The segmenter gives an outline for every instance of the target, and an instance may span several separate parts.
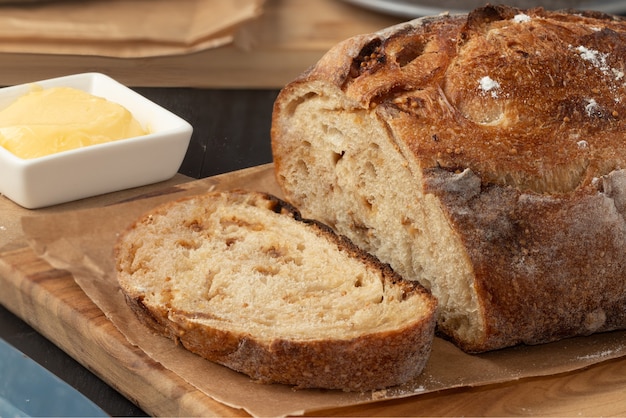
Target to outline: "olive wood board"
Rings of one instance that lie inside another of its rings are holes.
[[[0,244],[0,302],[69,354],[151,415],[184,416],[247,416],[246,412],[215,401],[171,371],[154,361],[141,350],[129,344],[127,340],[84,293],[67,271],[56,269],[40,258],[16,236],[12,245]],[[501,383],[445,390],[416,396],[319,411],[309,411],[313,415],[336,416],[496,416],[527,415],[560,416],[568,415],[605,416],[626,415],[626,356],[597,363],[579,370],[551,375],[519,379]],[[154,186],[150,189],[138,189],[132,193],[140,196],[175,193],[179,190],[199,186],[206,187],[217,182],[234,183],[247,178],[254,182],[273,182],[270,166],[260,166],[199,181],[171,185]],[[0,205],[0,225],[10,216],[33,213],[13,208],[6,210],[10,205],[3,201]],[[129,192],[125,192],[123,199],[129,199]],[[107,200],[114,201],[116,196],[110,196]]]

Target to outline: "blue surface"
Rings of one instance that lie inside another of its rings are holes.
[[[0,417],[23,417],[27,416],[38,417],[46,416],[83,417],[107,417],[107,414],[82,394],[0,338]]]

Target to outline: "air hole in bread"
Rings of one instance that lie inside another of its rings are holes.
[[[488,5],[487,6],[473,11],[468,14],[467,22],[464,29],[466,31],[470,31],[487,32],[491,23],[513,17],[504,14],[511,14],[512,12],[496,5],[497,6]],[[464,33],[463,35],[468,35]]]
[[[377,172],[376,168],[372,162],[368,161],[364,166],[363,175],[366,180],[366,181],[373,180],[377,177]]]
[[[386,57],[381,48],[382,40],[380,39],[374,39],[362,48],[358,56],[353,60],[350,71],[350,74],[354,79],[364,73],[372,73],[383,64],[386,62]]]
[[[313,92],[312,92],[307,93],[307,94],[292,102],[286,107],[285,111],[291,114],[295,113],[295,111],[300,104],[311,98],[315,96],[317,96],[317,94]]]
[[[369,196],[367,197],[363,197],[362,200],[363,205],[369,213],[370,212],[373,210],[373,205],[372,200],[373,202],[373,197]]]
[[[341,153],[339,153],[333,152],[333,160],[335,165],[339,162],[344,155],[345,153],[345,151],[341,151]]]
[[[302,175],[308,175],[309,173],[308,166],[305,161],[301,160],[299,160],[296,166],[297,170],[297,174]]]
[[[345,134],[340,130],[335,127],[325,124],[321,124],[322,132],[327,142],[332,145],[333,149],[341,156],[345,153],[346,141]],[[336,150],[341,150],[340,153]]]
[[[199,248],[200,244],[194,241],[183,239],[181,239],[176,242],[176,245],[185,249],[191,249],[191,250]]]
[[[201,222],[197,219],[193,219],[189,221],[187,221],[183,224],[188,228],[194,231],[199,232],[203,230],[204,229]]]
[[[226,239],[225,242],[226,247],[230,247],[235,244],[239,240],[233,237],[230,237]]]
[[[405,216],[402,220],[401,223],[405,228],[409,235],[410,236],[414,238],[422,232],[421,230],[415,221]]]
[[[285,250],[281,248],[276,245],[271,246],[263,249],[262,251],[266,253],[269,257],[274,258],[279,258],[283,257],[286,252]]]
[[[410,63],[422,54],[424,50],[424,44],[420,42],[413,42],[404,45],[402,49],[396,53],[395,58],[397,64],[401,67],[403,67]]]
[[[264,276],[268,275],[272,276],[276,275],[281,271],[278,267],[270,265],[266,265],[262,266],[257,266],[252,270],[259,273]]]

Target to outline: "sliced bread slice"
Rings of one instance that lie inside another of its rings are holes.
[[[436,301],[420,284],[404,280],[389,267],[319,222],[303,219],[294,207],[271,195],[256,192],[233,191],[208,193],[164,204],[141,217],[120,236],[115,251],[119,284],[130,306],[144,324],[207,359],[248,375],[259,382],[288,384],[303,388],[320,388],[365,391],[401,384],[420,374],[429,356],[434,332]]]

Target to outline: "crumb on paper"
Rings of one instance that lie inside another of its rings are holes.
[[[400,388],[396,387],[389,389],[384,389],[373,391],[371,394],[371,400],[375,401],[394,398],[399,397],[404,397],[426,392],[427,390],[424,385],[418,385],[420,386],[409,388]]]
[[[606,350],[600,352],[583,356],[579,356],[578,359],[581,360],[589,360],[607,357],[612,355],[616,352],[613,350]]]
[[[385,399],[387,395],[387,390],[385,389],[381,389],[383,390],[379,390],[372,392],[372,400],[378,400]]]

